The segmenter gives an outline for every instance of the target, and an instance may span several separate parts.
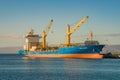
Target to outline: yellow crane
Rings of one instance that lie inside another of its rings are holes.
[[[70,38],[71,34],[75,32],[83,23],[87,20],[89,16],[87,16],[83,18],[78,24],[74,26],[72,30],[70,32],[70,25],[68,23],[67,32],[67,46],[70,46]]]
[[[43,31],[42,38],[42,46],[44,50],[46,47],[46,37],[50,29],[53,22],[53,20],[51,20],[47,27],[45,31]]]
[[[34,30],[32,28],[28,34],[33,35],[34,34]]]

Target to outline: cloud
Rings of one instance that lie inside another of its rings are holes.
[[[94,36],[105,36],[108,37],[106,36],[111,37],[116,37],[120,36],[120,33],[115,33],[117,34],[99,34]]]
[[[23,37],[17,36],[5,35],[0,35],[0,39],[21,39]]]
[[[117,34],[96,34],[94,35],[93,33],[93,36],[98,37],[96,36],[101,37],[120,37],[120,33],[115,33]],[[88,34],[84,35],[80,35],[76,36],[78,35],[72,37],[77,37],[81,36],[82,37],[86,37],[90,35]]]

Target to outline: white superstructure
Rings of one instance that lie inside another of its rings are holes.
[[[40,49],[41,43],[39,41],[40,38],[42,38],[38,35],[34,35],[33,29],[31,29],[31,30],[25,37],[25,39],[24,50],[29,51],[34,51],[38,49],[39,47]]]

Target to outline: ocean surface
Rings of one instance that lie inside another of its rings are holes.
[[[81,59],[47,59],[49,58],[41,59],[23,59],[25,58],[21,55],[17,54],[0,54],[0,80],[120,80],[120,59],[105,59],[99,60]]]

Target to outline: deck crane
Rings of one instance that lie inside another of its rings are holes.
[[[33,35],[34,34],[34,30],[32,28],[28,34]]]
[[[84,17],[76,26],[75,25],[71,31],[70,30],[70,25],[68,23],[67,32],[67,46],[70,46],[70,38],[71,34],[75,32],[83,23],[87,20],[89,16]]]
[[[53,22],[53,20],[51,20],[47,27],[45,31],[43,31],[42,38],[42,48],[45,49],[46,47],[46,37],[50,29]]]

